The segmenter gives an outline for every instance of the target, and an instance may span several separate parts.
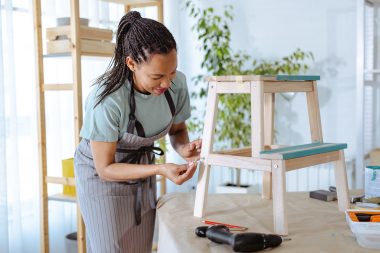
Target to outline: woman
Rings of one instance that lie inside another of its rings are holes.
[[[150,19],[142,18],[138,12],[128,12],[120,21],[117,33],[115,55],[107,71],[95,81],[96,86],[87,98],[84,122],[81,131],[82,140],[77,148],[75,155],[75,172],[78,200],[86,227],[88,252],[151,252],[155,218],[156,188],[155,175],[161,175],[179,185],[192,177],[195,172],[201,146],[201,140],[189,142],[185,121],[190,117],[189,97],[184,74],[177,71],[177,54],[176,43],[171,33],[160,23]],[[172,146],[189,163],[184,165],[170,164],[154,165],[154,154],[163,155],[163,150],[153,146],[154,141],[166,135],[169,133]]]

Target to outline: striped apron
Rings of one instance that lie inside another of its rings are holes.
[[[74,161],[77,195],[83,219],[86,226],[86,235],[87,253],[146,253],[151,252],[155,220],[156,190],[156,175],[144,179],[121,182],[102,181],[96,173],[89,140],[82,139],[75,152]],[[154,141],[159,139],[168,133],[173,123],[175,112],[175,107],[169,91],[165,91],[165,96],[172,114],[172,118],[169,124],[163,131],[152,137],[145,137],[145,133],[141,124],[135,117],[136,106],[134,96],[134,90],[132,87],[130,95],[130,110],[128,127],[127,131],[118,142],[115,157],[115,163],[154,164],[154,154],[163,155],[161,148],[153,147]],[[134,135],[135,128],[138,135]]]

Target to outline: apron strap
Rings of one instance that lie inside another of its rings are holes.
[[[176,110],[175,107],[173,100],[170,94],[169,90],[166,90],[164,94],[165,94],[166,99],[171,111],[172,117],[176,116],[175,115]]]
[[[143,137],[145,137],[145,133],[144,129],[142,125],[137,119],[135,115],[136,107],[136,105],[134,93],[134,89],[132,86],[131,89],[129,103],[130,101],[130,107],[129,120],[127,128],[127,132],[133,134],[134,132],[135,127],[138,135],[138,136]]]
[[[138,182],[137,188],[137,192],[135,198],[135,206],[134,210],[135,218],[135,223],[136,225],[140,225],[141,223],[141,215],[142,197],[142,183],[140,179]]]
[[[134,210],[135,222],[136,225],[140,225],[141,223],[141,219],[142,199],[142,191],[143,189],[142,180],[139,180],[137,184],[137,192],[135,198],[135,206]],[[156,207],[156,201],[154,197],[154,195],[152,179],[150,176],[148,179],[148,196],[149,202],[151,209],[155,209]]]
[[[149,177],[148,180],[148,186],[149,184],[148,192],[149,190],[148,195],[151,209],[155,209],[156,207],[156,201],[154,197],[153,185],[152,178],[153,177]]]

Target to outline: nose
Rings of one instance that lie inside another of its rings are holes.
[[[160,85],[161,88],[166,88],[166,89],[170,87],[171,84],[170,79],[166,78],[164,79],[163,79]]]

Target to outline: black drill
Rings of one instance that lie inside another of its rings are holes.
[[[236,234],[230,233],[229,228],[223,225],[217,225],[213,226],[201,226],[196,228],[195,232],[197,236],[202,237],[206,237],[210,240],[216,243],[222,244],[226,244],[230,245],[235,252],[253,252],[261,250],[268,248],[273,248],[279,246],[282,242],[282,238],[278,235],[271,234],[253,233],[240,233]]]

